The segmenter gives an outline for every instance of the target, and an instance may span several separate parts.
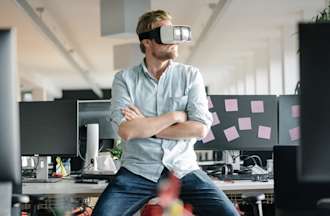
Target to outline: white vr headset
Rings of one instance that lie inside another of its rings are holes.
[[[192,39],[191,31],[191,27],[189,26],[173,25],[169,25],[167,26],[163,26],[153,29],[152,30],[147,32],[143,32],[138,35],[141,42],[144,39],[154,39],[157,43],[162,44],[177,44],[186,42],[190,42]]]

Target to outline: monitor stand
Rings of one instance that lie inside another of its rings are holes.
[[[233,168],[233,170],[240,170],[240,151],[238,150],[227,150],[223,151],[223,160],[225,164],[231,164]]]
[[[23,178],[22,181],[24,183],[53,183],[57,182],[61,180],[60,178],[48,178],[48,165],[47,156],[39,157],[38,155],[38,161],[36,169],[36,178]]]

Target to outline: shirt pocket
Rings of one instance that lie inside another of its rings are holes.
[[[169,100],[169,104],[168,102],[169,108],[168,106],[169,111],[185,111],[187,107],[188,97],[189,96],[182,96],[178,97],[170,97]]]

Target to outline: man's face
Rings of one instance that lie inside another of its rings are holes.
[[[158,44],[155,40],[151,40],[151,46],[150,44],[151,52],[152,56],[159,60],[167,60],[176,58],[178,55],[178,46],[175,44],[167,45],[169,44]],[[155,22],[152,26],[153,29],[158,27],[168,25],[172,25],[171,21],[167,20],[163,20],[161,21]]]

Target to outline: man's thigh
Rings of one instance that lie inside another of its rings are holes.
[[[156,183],[148,180],[140,176],[134,174],[124,168],[121,168],[118,173],[113,183],[109,184],[105,190],[100,197],[93,211],[93,215],[97,216],[108,215],[114,216],[131,215],[141,208],[148,200],[156,195]]]
[[[212,181],[202,170],[197,170],[188,174],[182,178],[181,182],[182,184],[180,198],[186,203],[190,203],[193,207],[195,214],[199,215],[214,216],[212,215],[231,216],[237,216],[239,215],[231,201],[228,198]]]

